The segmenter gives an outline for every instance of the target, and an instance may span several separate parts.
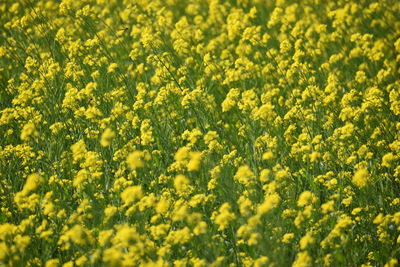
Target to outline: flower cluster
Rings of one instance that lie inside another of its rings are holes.
[[[34,0],[34,1],[0,1],[0,262],[0,266],[196,266],[388,266],[398,266],[400,251],[400,2],[387,0],[334,1],[256,0],[227,1],[207,0],[174,1]]]

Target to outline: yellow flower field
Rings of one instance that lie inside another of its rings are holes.
[[[0,3],[0,266],[144,266],[255,266],[305,266],[398,266],[400,255],[400,2],[392,0],[329,1],[313,0],[188,0],[81,0],[9,0]]]

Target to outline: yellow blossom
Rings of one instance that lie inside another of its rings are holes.
[[[104,147],[110,146],[111,142],[111,140],[115,137],[115,133],[112,129],[108,128],[103,132],[103,133],[101,137],[100,144]]]
[[[141,187],[142,186],[129,186],[131,187],[127,187],[121,194],[121,198],[124,203],[125,206],[127,206],[133,202],[139,200],[143,197],[143,193]]]
[[[228,226],[230,222],[234,220],[236,218],[235,214],[231,212],[231,207],[229,203],[223,203],[219,209],[218,213],[215,214],[214,218],[215,222],[218,226],[218,230],[221,231],[225,230]]]
[[[368,170],[364,168],[359,168],[355,173],[352,179],[353,184],[355,184],[358,188],[364,187],[368,184],[369,176]]]
[[[297,205],[302,207],[303,206],[309,205],[315,202],[316,200],[316,196],[310,191],[306,191],[308,190],[304,191],[300,194],[300,195],[297,202]]]
[[[140,168],[144,166],[143,157],[144,157],[144,153],[141,151],[134,151],[128,155],[127,160],[126,159],[128,166],[133,170],[137,170],[135,169]]]
[[[294,233],[286,233],[282,238],[282,242],[288,244],[290,244],[292,241],[294,237]]]

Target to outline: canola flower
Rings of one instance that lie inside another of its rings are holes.
[[[214,0],[173,1],[29,0],[25,1],[2,1],[0,7],[0,266],[196,266],[364,266],[398,266],[400,257],[400,2],[388,0],[333,1],[255,0],[228,1]]]

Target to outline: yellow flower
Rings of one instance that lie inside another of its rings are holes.
[[[164,236],[167,235],[168,232],[170,228],[170,225],[168,224],[160,224],[158,225],[152,226],[150,227],[150,231],[155,240],[159,240],[163,239]]]
[[[269,260],[270,259],[266,256],[261,256],[261,257],[255,260],[253,264],[254,267],[258,267],[267,266],[267,264]]]
[[[360,188],[365,187],[368,183],[369,177],[369,173],[367,169],[365,168],[359,168],[355,173],[352,179],[353,184]]]
[[[105,249],[103,253],[103,258],[102,258],[104,262],[109,264],[111,266],[118,266],[121,262],[123,255],[122,251],[119,248],[115,247],[112,247]]]
[[[19,252],[24,252],[26,248],[31,242],[31,237],[27,236],[23,236],[19,234],[15,236],[13,240],[15,243],[16,247],[17,247]]]
[[[58,267],[60,262],[59,263],[59,259],[51,259],[47,261],[45,265],[45,267]]]
[[[254,90],[252,89],[248,90],[247,90],[242,93],[242,98],[238,103],[239,110],[240,109],[244,111],[248,111],[252,110],[256,107],[259,102],[258,98]],[[269,109],[272,107],[268,106],[267,109]]]
[[[108,206],[104,209],[105,221],[109,220],[112,216],[114,216],[117,211],[117,208],[114,206],[108,205],[110,206]]]
[[[78,188],[81,189],[89,179],[90,177],[90,172],[86,169],[80,169],[74,178],[73,181],[73,185]]]
[[[197,128],[196,128],[191,131],[187,130],[182,134],[182,138],[189,141],[191,144],[195,144],[200,136],[202,135],[202,132]]]
[[[143,157],[144,155],[142,151],[134,151],[128,155],[127,160],[126,160],[129,167],[130,168],[133,170],[135,170],[144,166]]]
[[[216,151],[222,149],[222,147],[217,140],[219,137],[218,133],[215,131],[208,131],[204,136],[204,140],[206,144],[207,144],[210,151]]]
[[[392,163],[395,159],[396,161],[396,157],[393,155],[394,154],[390,152],[390,153],[385,154],[382,159],[382,166],[389,168],[392,166]]]
[[[312,162],[316,162],[319,157],[320,159],[320,153],[316,151],[315,151],[311,153],[310,157],[310,161]]]
[[[85,158],[87,151],[85,143],[83,140],[78,141],[78,142],[71,146],[71,149],[73,156],[74,161],[78,161]]]
[[[161,214],[165,214],[168,211],[170,204],[168,200],[164,198],[161,198],[158,203],[157,202],[156,209],[157,213]]]
[[[256,177],[252,171],[249,166],[245,165],[241,166],[240,166],[236,173],[234,177],[237,181],[246,186],[248,186],[254,183]]]
[[[83,266],[88,262],[88,258],[86,256],[82,256],[77,259],[75,261],[76,266]]]
[[[309,255],[307,251],[302,251],[304,252],[299,252],[296,257],[296,260],[293,262],[292,267],[307,267],[312,266],[312,259]]]
[[[281,199],[279,195],[277,193],[273,193],[273,194],[266,196],[263,203],[257,208],[257,214],[260,215],[260,216],[265,214],[272,209],[277,207],[279,204]]]
[[[286,170],[280,170],[276,172],[275,175],[276,180],[279,181],[283,180],[290,177],[290,173]]]
[[[20,137],[22,141],[27,141],[31,139],[31,138],[38,137],[39,135],[39,134],[36,130],[35,126],[32,122],[28,122],[28,123],[24,125],[22,131],[21,130],[21,135]]]
[[[127,224],[117,225],[117,231],[114,237],[113,236],[112,243],[115,245],[120,245],[126,247],[130,246],[130,245],[140,241],[140,236],[138,232],[137,231],[136,226],[131,226]]]
[[[38,174],[32,174],[30,175],[29,175],[23,188],[22,192],[26,195],[30,193],[32,191],[36,190],[44,181],[43,177]]]
[[[270,160],[274,158],[274,154],[270,151],[267,151],[269,152],[265,152],[262,156],[262,159],[265,160]]]
[[[332,212],[334,211],[334,201],[332,200],[329,201],[321,205],[321,207],[322,213],[327,214],[325,213]]]
[[[386,267],[393,267],[398,266],[398,260],[394,258],[392,258],[383,266]]]
[[[74,262],[73,261],[69,261],[65,263],[61,266],[64,267],[74,267]]]
[[[298,200],[297,205],[301,207],[312,204],[317,200],[315,195],[310,191],[308,191],[306,190],[301,193]]]
[[[192,188],[190,185],[190,181],[186,176],[179,174],[181,175],[177,175],[174,180],[174,187],[178,194],[182,195],[183,196],[188,194],[191,192]]]
[[[353,197],[351,196],[348,197],[342,200],[342,204],[346,206],[348,206],[352,203],[353,199]]]
[[[242,195],[243,196],[240,196],[237,202],[239,204],[240,212],[243,216],[249,216],[253,208],[253,204],[250,199]]]
[[[288,244],[290,244],[292,241],[294,237],[294,233],[286,233],[282,238],[282,242]]]
[[[141,144],[143,145],[147,145],[153,142],[154,140],[153,135],[152,137],[153,131],[153,129],[151,125],[151,121],[148,119],[146,119],[142,121],[140,129],[141,135]]]
[[[229,203],[223,203],[219,209],[218,213],[214,214],[214,220],[215,222],[218,226],[218,230],[221,231],[225,230],[228,226],[230,222],[234,220],[236,218],[235,214],[231,212],[231,207]]]
[[[261,120],[262,125],[266,125],[265,123],[269,121],[271,121],[276,118],[274,110],[274,105],[273,105],[269,103],[263,105],[258,108],[254,108],[252,112],[252,115],[255,120]]]
[[[6,259],[11,252],[9,248],[5,242],[0,242],[0,260],[3,261]]]
[[[100,231],[98,238],[98,243],[99,241],[100,246],[104,247],[110,239],[113,234],[113,230],[111,228],[110,230],[106,230]]]
[[[104,147],[110,146],[112,140],[115,136],[115,132],[112,129],[108,128],[103,132],[103,133],[101,137],[100,144]]]
[[[261,182],[267,182],[269,179],[270,173],[271,175],[271,170],[269,169],[263,169],[260,174],[260,178],[259,178]]]
[[[186,243],[191,239],[191,235],[190,230],[188,227],[184,227],[184,228],[178,230],[172,231],[170,231],[166,239],[166,242],[172,244],[182,244]]]
[[[200,221],[193,230],[193,233],[196,235],[198,235],[206,233],[208,228],[207,223],[203,221]]]
[[[258,233],[252,233],[249,238],[247,242],[248,245],[253,246],[251,245],[256,245],[258,244],[261,237],[262,236]]]
[[[107,71],[108,73],[112,73],[115,72],[116,68],[117,70],[118,65],[116,63],[112,63],[108,66]]]
[[[221,105],[222,107],[222,111],[225,112],[226,112],[232,109],[236,104],[239,98],[240,94],[240,93],[239,89],[235,88],[232,88],[228,93],[225,100],[223,101]]]
[[[143,194],[141,186],[137,185],[139,186],[131,186],[126,188],[121,194],[121,198],[124,203],[124,206],[128,206],[129,205],[133,202],[139,200],[143,197]]]
[[[182,147],[180,148],[179,148],[177,152],[175,154],[174,158],[177,162],[186,161],[188,159],[189,155],[189,148],[187,147]]]
[[[313,244],[315,240],[312,236],[314,234],[311,232],[307,232],[306,235],[305,235],[301,238],[299,243],[300,245],[300,249],[304,250],[305,249],[311,244]]]
[[[194,171],[199,170],[200,166],[200,165],[202,154],[201,152],[190,152],[189,155],[190,159],[187,165],[188,170],[190,171]]]
[[[78,245],[83,245],[90,244],[93,242],[90,231],[80,225],[74,225],[72,228],[67,231],[66,232],[63,236],[61,236],[59,240],[59,244],[61,244],[64,242],[72,241],[74,243]]]

